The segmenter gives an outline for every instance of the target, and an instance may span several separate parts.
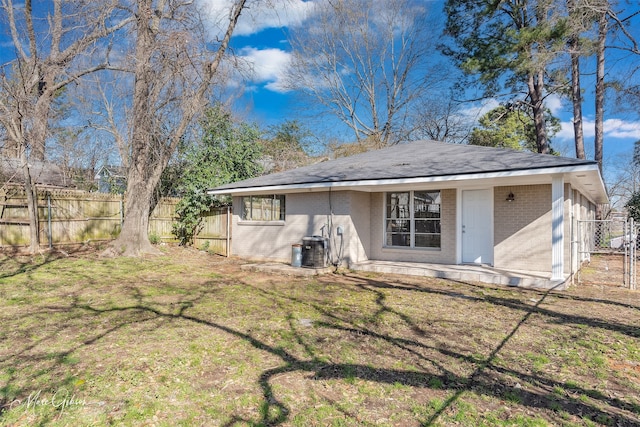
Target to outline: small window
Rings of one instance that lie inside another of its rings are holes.
[[[408,191],[406,192],[391,192],[386,194],[386,203],[385,246],[424,248],[441,248],[441,200],[440,191]]]
[[[242,197],[242,220],[249,221],[284,221],[285,217],[285,195],[271,195],[269,196],[250,196]]]

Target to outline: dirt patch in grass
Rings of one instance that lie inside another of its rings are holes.
[[[584,284],[596,285],[614,287],[629,287],[628,278],[625,278],[624,253],[616,253],[614,254],[592,254],[589,262],[584,265],[578,275],[579,283]]]
[[[404,426],[433,425],[596,425],[629,426],[640,424],[640,293],[598,285],[582,285],[563,292],[545,292],[425,278],[346,272],[305,279],[240,270],[241,260],[218,257],[197,250],[163,246],[164,256],[145,259],[100,259],[96,252],[53,253],[31,258],[2,257],[0,265],[0,425],[283,425],[287,426],[364,425]]]

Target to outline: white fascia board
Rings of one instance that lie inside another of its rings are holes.
[[[409,185],[448,182],[455,182],[485,179],[493,179],[532,176],[542,176],[554,174],[588,172],[598,171],[597,165],[578,165],[569,166],[534,169],[481,173],[409,178],[396,178],[373,180],[320,182],[251,187],[247,187],[219,190],[210,190],[206,193],[213,195],[244,195],[261,193],[266,194],[320,190],[332,188],[339,189],[352,189],[356,190],[360,187],[375,187],[397,185]],[[550,175],[547,181],[551,182]]]

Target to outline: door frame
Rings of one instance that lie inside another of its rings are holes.
[[[490,214],[488,220],[490,240],[487,245],[490,246],[491,259],[487,263],[482,264],[494,265],[494,208],[495,204],[494,199],[494,187],[478,187],[474,186],[472,187],[458,188],[456,192],[456,204],[458,208],[456,210],[456,264],[463,264],[463,243],[462,228],[463,210],[465,209],[463,201],[463,191],[483,190],[488,191],[490,203],[489,204],[489,210]]]

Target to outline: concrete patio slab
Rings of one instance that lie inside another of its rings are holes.
[[[567,286],[566,280],[560,281],[553,281],[549,279],[550,273],[529,271],[508,271],[484,265],[467,264],[453,265],[384,261],[370,260],[350,265],[351,270],[418,276],[432,277],[458,281],[466,281],[479,282],[498,285],[560,290],[565,290]]]
[[[452,265],[385,261],[370,260],[350,265],[350,270],[391,274],[398,274],[439,278],[457,281],[479,282],[496,285],[543,289],[566,290],[568,281],[553,281],[549,279],[549,273],[529,271],[508,271],[483,265]],[[312,276],[331,273],[336,267],[316,268],[294,267],[289,264],[273,262],[245,264],[240,268],[255,271],[283,274],[294,276]]]

